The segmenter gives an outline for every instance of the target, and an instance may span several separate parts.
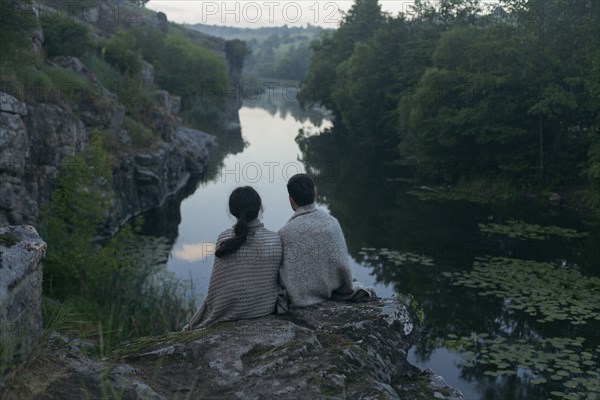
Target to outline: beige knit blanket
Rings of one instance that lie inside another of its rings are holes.
[[[259,220],[250,221],[248,239],[237,252],[221,258],[215,258],[207,295],[202,305],[183,329],[192,330],[207,327],[216,323],[244,319],[256,318],[271,314],[275,311],[275,306],[278,293],[278,273],[282,260],[282,251],[281,240],[277,233],[267,230]],[[233,236],[233,228],[225,230],[218,238],[217,244]]]
[[[277,313],[284,313],[288,307],[304,307],[323,302],[330,299],[353,301],[368,301],[376,297],[373,289],[353,282],[350,267],[350,260],[344,236],[337,219],[325,212],[317,209],[314,203],[298,208],[285,226],[280,229],[279,233],[281,237],[283,248],[283,263],[280,273],[280,283],[282,287],[277,305]]]

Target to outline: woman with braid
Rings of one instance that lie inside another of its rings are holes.
[[[232,192],[229,199],[229,212],[237,218],[237,223],[219,235],[216,246],[215,259],[207,295],[202,306],[183,329],[192,330],[207,327],[219,322],[256,318],[274,313],[278,294],[278,273],[282,260],[282,250],[281,239],[277,233],[267,230],[257,217],[262,209],[260,195],[251,187],[239,187]]]

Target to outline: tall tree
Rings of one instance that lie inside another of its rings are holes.
[[[353,6],[344,17],[338,30],[331,34],[326,34],[319,40],[313,42],[311,46],[313,53],[311,64],[307,78],[303,83],[299,97],[301,104],[312,103],[319,103],[331,109],[336,111],[335,103],[332,99],[332,95],[337,76],[336,70],[339,64],[349,58],[353,51],[356,43],[368,40],[373,34],[385,21],[378,0],[356,0]]]

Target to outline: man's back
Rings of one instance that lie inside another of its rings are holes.
[[[349,258],[345,241],[341,228],[337,220],[327,213],[317,209],[314,203],[298,208],[286,225],[279,232],[282,240],[283,250],[283,263],[280,273],[280,280],[286,290],[290,300],[290,307],[301,307],[319,303],[329,299],[333,291],[341,293],[352,293],[352,279],[349,267]]]

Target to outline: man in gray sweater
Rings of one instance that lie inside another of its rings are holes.
[[[297,174],[290,178],[287,185],[291,207],[295,212],[284,227],[279,230],[283,248],[283,260],[280,272],[280,282],[284,290],[278,301],[278,312],[284,312],[288,307],[303,307],[322,302],[332,298],[351,300],[353,293],[352,275],[350,270],[349,257],[345,240],[340,226],[337,220],[326,212],[317,209],[315,205],[316,191],[312,178],[305,174]]]

